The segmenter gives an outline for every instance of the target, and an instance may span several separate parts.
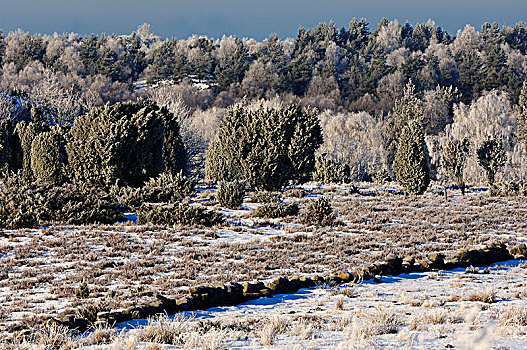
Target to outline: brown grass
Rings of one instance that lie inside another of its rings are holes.
[[[227,223],[222,227],[207,229],[191,227],[166,228],[157,226],[93,225],[66,229],[54,227],[43,230],[4,231],[1,237],[0,286],[6,288],[10,297],[1,301],[7,316],[0,320],[0,332],[19,330],[32,321],[27,321],[25,316],[11,317],[22,312],[30,312],[41,321],[65,312],[73,313],[84,304],[104,303],[110,308],[125,308],[138,303],[154,301],[156,293],[175,298],[186,292],[181,287],[222,282],[270,279],[283,275],[301,275],[349,270],[360,263],[382,260],[388,251],[403,257],[423,258],[430,251],[439,251],[452,258],[458,248],[474,246],[497,240],[511,246],[517,243],[516,238],[527,232],[526,198],[492,198],[484,194],[462,197],[446,202],[439,196],[429,192],[420,197],[407,197],[395,194],[372,196],[350,195],[340,190],[342,198],[331,200],[338,218],[344,225],[331,228],[306,228],[296,219],[288,219],[288,223],[271,221],[266,224],[281,228],[281,233],[271,237],[263,235],[260,226],[265,221],[255,221],[254,225],[231,225]],[[75,298],[75,289],[81,281],[90,286],[90,294],[85,301]],[[228,234],[243,234],[247,238],[239,242],[223,238]],[[296,201],[302,206],[306,198],[289,197],[288,200]],[[52,302],[47,310],[38,307],[45,301]],[[323,190],[324,194],[331,196],[330,190]],[[511,236],[509,232],[517,232],[519,236]]]

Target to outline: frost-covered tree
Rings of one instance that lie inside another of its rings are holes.
[[[465,139],[461,141],[457,140],[453,140],[448,143],[445,148],[443,152],[442,165],[450,177],[457,185],[460,189],[463,195],[465,194],[465,190],[464,171],[465,166],[467,157],[470,151],[470,145],[468,139]]]
[[[453,140],[462,140],[467,137],[472,147],[477,147],[490,137],[503,140],[503,144],[505,151],[509,154],[508,159],[512,159],[512,155],[515,151],[515,146],[514,135],[516,134],[517,122],[516,112],[512,109],[507,93],[494,90],[485,94],[469,106],[461,104],[454,108],[454,114],[453,123],[448,125],[442,135],[441,142],[443,150],[447,143]],[[476,155],[476,149],[472,149],[465,168],[465,178],[468,183],[477,184],[484,182],[485,178],[482,176]],[[511,170],[517,166],[512,164],[507,164],[507,169]]]
[[[485,171],[487,179],[489,186],[493,186],[495,182],[495,177],[498,171],[505,165],[506,159],[506,154],[503,146],[503,142],[499,139],[489,137],[487,140],[486,140],[478,147],[477,152],[478,160],[480,165]]]
[[[279,189],[289,180],[302,182],[308,180],[315,164],[315,151],[322,142],[322,136],[318,118],[313,110],[304,110],[298,105],[282,106],[277,109],[269,109],[262,106],[256,109],[251,109],[244,103],[233,106],[229,109],[221,125],[216,138],[210,145],[207,154],[206,174],[208,179],[214,181],[224,181],[241,180],[258,189],[273,190]]]
[[[518,122],[518,126],[517,137],[518,141],[522,142],[527,150],[527,82],[524,82],[519,98],[519,102],[518,107],[519,107]]]
[[[427,189],[430,182],[429,174],[429,170],[426,158],[426,146],[421,125],[417,120],[411,121],[402,129],[398,144],[397,153],[393,165],[393,169],[396,180],[403,188],[407,192],[413,194],[421,194]]]
[[[251,64],[241,84],[241,94],[249,98],[254,98],[258,99],[272,96],[277,93],[280,83],[280,76],[270,61],[266,63],[262,60],[258,60]]]
[[[319,149],[319,153],[325,154],[327,158],[337,163],[349,165],[352,179],[357,180],[362,180],[369,173],[377,172],[387,168],[386,157],[379,122],[373,117],[366,112],[348,113],[325,111],[319,116],[324,138],[324,142]]]

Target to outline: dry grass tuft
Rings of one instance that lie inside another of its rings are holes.
[[[147,325],[137,330],[137,337],[140,342],[149,342],[161,344],[180,345],[184,345],[186,342],[186,338],[191,331],[193,330],[194,326],[190,319],[180,315],[170,318],[163,316],[149,319]]]
[[[275,315],[269,318],[262,328],[259,333],[260,339],[260,344],[265,346],[266,345],[274,345],[274,339],[277,334],[283,334],[289,328],[291,324],[291,320],[287,317],[279,315]]]
[[[527,306],[511,305],[500,314],[499,319],[499,326],[527,326]]]
[[[490,303],[494,303],[498,300],[496,298],[497,290],[494,288],[481,288],[483,289],[473,291],[465,300],[468,301],[477,301],[490,304]]]
[[[373,336],[385,334],[390,334],[397,333],[399,327],[402,323],[399,317],[394,310],[386,308],[382,309],[379,308],[374,310],[369,314],[364,317],[358,318],[359,317],[354,318],[348,327],[348,331],[353,339],[358,340],[364,340]]]
[[[464,320],[457,315],[454,311],[447,308],[435,308],[416,314],[411,317],[409,324],[409,330],[419,330],[421,325],[440,325],[452,323],[460,323]]]

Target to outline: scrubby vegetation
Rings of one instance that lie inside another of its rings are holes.
[[[112,223],[122,220],[123,208],[114,197],[103,192],[82,185],[68,184],[62,186],[44,185],[28,182],[19,175],[8,175],[4,180],[4,187],[0,194],[0,227],[5,228],[16,228],[33,227],[48,223],[57,222],[69,224]]]
[[[25,177],[49,184],[59,184],[70,181],[87,181],[106,190],[113,185],[139,187],[163,171],[175,176],[183,169],[187,174],[216,181],[245,180],[250,187],[275,190],[288,183],[299,183],[312,179],[322,182],[339,182],[396,179],[393,167],[399,145],[400,134],[410,120],[420,122],[428,151],[429,179],[443,181],[442,175],[449,173],[443,156],[450,143],[467,139],[469,147],[463,169],[449,175],[458,186],[487,184],[488,176],[478,162],[477,149],[489,138],[502,139],[505,154],[503,167],[496,174],[495,183],[525,183],[527,151],[525,147],[526,72],[524,62],[527,56],[524,22],[500,28],[496,23],[484,23],[479,31],[468,25],[453,36],[431,21],[414,25],[383,19],[376,27],[363,20],[352,19],[347,28],[337,28],[334,23],[322,23],[312,29],[300,29],[295,38],[280,39],[274,34],[261,42],[231,36],[216,40],[199,35],[183,40],[159,38],[146,23],[129,35],[32,35],[19,30],[0,37],[0,120],[0,161],[11,170],[22,169]],[[94,150],[99,150],[111,162],[106,166],[96,165]],[[119,154],[123,149],[105,147],[110,142],[131,151],[125,157]],[[89,136],[80,131],[89,125],[99,128]],[[103,120],[121,125],[109,131]],[[268,137],[250,138],[257,132]],[[237,142],[227,146],[229,138]],[[133,103],[139,96],[143,103]]]
[[[255,217],[270,218],[283,218],[289,216],[296,216],[299,212],[299,207],[297,203],[284,203],[276,202],[274,203],[266,203],[256,209],[253,214]]]
[[[220,204],[224,207],[232,209],[239,209],[242,205],[245,194],[245,183],[240,181],[233,181],[231,182],[221,182],[218,187],[217,195],[217,199]]]
[[[19,31],[0,35],[0,258],[0,282],[7,311],[0,315],[0,331],[12,334],[34,328],[55,316],[69,321],[50,321],[46,330],[30,336],[44,348],[71,347],[71,330],[61,328],[62,324],[93,323],[96,330],[84,341],[90,345],[123,340],[100,320],[113,320],[109,310],[120,309],[137,319],[162,304],[199,284],[278,278],[285,274],[305,275],[330,271],[350,282],[350,267],[369,262],[367,273],[390,274],[410,265],[414,271],[445,266],[444,256],[451,258],[449,267],[488,264],[482,249],[463,250],[454,256],[453,249],[491,244],[496,237],[515,245],[512,257],[524,260],[527,250],[518,243],[524,239],[527,184],[527,26],[523,23],[501,28],[485,22],[479,32],[469,25],[452,36],[431,21],[413,26],[383,19],[373,30],[366,21],[353,19],[346,29],[323,23],[312,29],[300,28],[296,37],[281,40],[274,34],[261,42],[227,36],[217,40],[197,35],[184,40],[158,38],[145,23],[130,35],[33,35]],[[326,322],[311,305],[308,313],[293,320],[272,319],[224,328],[218,324],[161,318],[138,330],[136,341],[201,345],[200,336],[215,337],[240,326],[243,337],[258,335],[261,345],[272,345],[280,333],[301,335]],[[459,322],[449,311],[429,311],[411,319],[382,308],[365,316],[355,309],[353,319],[337,319],[323,330],[344,330],[354,342],[398,332],[403,325],[416,328]],[[499,304],[498,291],[483,289],[474,295],[449,297],[454,301]],[[267,287],[249,283],[215,288],[237,288],[248,299],[266,294]],[[453,181],[467,195],[448,202],[438,195],[437,183],[446,189]],[[525,315],[523,308],[501,313],[500,328],[526,323],[504,320]],[[337,313],[346,312],[345,291],[331,309]],[[193,303],[204,308],[215,296],[202,293]],[[490,193],[475,194],[470,186],[489,185]],[[39,308],[39,317],[26,318],[27,310]],[[408,305],[426,305],[426,295]],[[151,306],[128,309],[146,300]],[[242,207],[246,192],[255,195]],[[52,305],[49,310],[37,305],[47,301]],[[323,339],[319,334],[308,334],[311,340]],[[30,335],[22,332],[14,344]],[[492,196],[518,196],[513,200]],[[480,274],[469,268],[471,278]],[[508,251],[500,261],[512,258]],[[132,339],[126,348],[136,348]]]
[[[188,225],[192,226],[196,225],[211,226],[222,223],[223,219],[221,215],[217,213],[208,211],[205,208],[192,206],[187,203],[180,203],[170,206],[162,206],[158,205],[149,207],[143,207],[139,212],[137,216],[137,222],[140,224],[145,224],[149,223],[157,225],[166,225],[170,226],[179,225]]]
[[[330,200],[324,197],[319,197],[315,199],[311,199],[308,203],[305,211],[302,216],[302,221],[306,224],[311,225],[330,226],[334,223],[335,219],[332,206]]]

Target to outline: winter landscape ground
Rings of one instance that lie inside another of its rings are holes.
[[[280,294],[234,306],[182,313],[172,316],[118,323],[114,328],[95,321],[97,313],[122,309],[154,301],[158,295],[174,299],[188,294],[189,287],[229,282],[270,281],[277,277],[327,275],[384,259],[390,253],[409,259],[423,260],[432,252],[441,252],[448,261],[461,248],[478,248],[492,242],[503,243],[510,249],[527,240],[527,203],[524,197],[492,197],[484,190],[473,188],[464,196],[454,189],[446,201],[439,187],[432,187],[422,196],[406,196],[397,185],[371,187],[363,184],[357,194],[350,187],[306,186],[283,192],[285,202],[298,202],[301,214],[281,219],[262,219],[253,216],[254,210],[263,204],[250,202],[251,194],[247,195],[241,210],[225,210],[215,201],[215,188],[200,188],[192,201],[229,216],[226,223],[211,228],[144,226],[129,222],[105,226],[56,226],[22,230],[3,230],[0,235],[0,330],[3,340],[0,346],[6,348],[107,348],[122,349],[145,348],[250,348],[435,349],[524,349],[527,342],[526,263],[521,260],[511,260],[487,267],[433,271],[378,277],[373,280],[336,285],[322,284],[290,294]],[[337,225],[330,227],[307,226],[299,220],[309,197],[329,197],[335,211]],[[67,314],[93,320],[95,325],[82,334],[48,323],[50,318],[58,319]]]

